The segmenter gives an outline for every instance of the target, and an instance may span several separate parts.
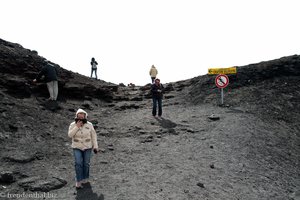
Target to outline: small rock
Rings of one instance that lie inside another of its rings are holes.
[[[199,182],[198,184],[197,182],[197,186],[202,187],[200,188],[205,188],[203,183]]]
[[[18,127],[14,125],[10,124],[9,125],[9,129],[13,132],[17,132],[18,131]]]
[[[196,132],[192,129],[190,128],[186,130],[188,131],[186,132],[192,133]]]
[[[29,154],[25,152],[20,152],[20,153],[9,155],[4,157],[4,160],[7,161],[12,162],[23,163],[27,163],[32,161],[36,159],[36,155],[32,153],[33,154]]]
[[[111,144],[109,144],[108,147],[109,150],[113,151],[114,149],[113,145]]]
[[[215,121],[220,119],[220,117],[214,114],[210,115],[208,118],[211,120]]]
[[[49,192],[49,191],[57,189],[64,187],[67,183],[67,181],[57,177],[45,178],[47,179],[37,176],[33,177],[26,178],[18,182],[18,185],[26,190],[35,191]]]
[[[5,183],[11,183],[15,182],[15,178],[13,172],[7,171],[2,171],[4,172],[0,172],[0,182]]]
[[[102,153],[105,153],[105,149],[101,148],[98,150]]]
[[[214,164],[210,164],[210,168],[213,169],[215,168]]]
[[[138,126],[134,126],[135,129],[137,130],[141,130],[142,128]]]
[[[144,130],[139,130],[139,134],[142,135],[148,133]]]
[[[141,143],[152,142],[153,140],[153,136],[152,135],[148,135],[147,137],[146,135],[146,139],[145,137],[141,142]]]

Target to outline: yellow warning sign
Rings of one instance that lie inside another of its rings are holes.
[[[228,68],[210,68],[208,69],[208,73],[209,75],[220,74],[236,74],[237,72],[237,71],[236,67],[232,67]]]

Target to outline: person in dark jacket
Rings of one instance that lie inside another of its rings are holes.
[[[94,71],[95,73],[95,77],[97,80],[97,66],[98,64],[94,57],[91,59],[91,79]]]
[[[156,117],[157,111],[157,105],[158,107],[158,117],[161,117],[162,113],[162,104],[163,92],[164,88],[162,84],[160,83],[160,79],[155,79],[154,83],[151,86],[151,90],[153,103],[152,114],[155,118]]]
[[[48,61],[46,61],[46,63],[41,70],[37,76],[33,81],[35,83],[41,81],[42,79],[42,77],[44,77],[43,80],[46,82],[47,86],[50,96],[49,100],[57,101],[58,91],[58,75],[57,70],[54,65],[53,65]]]

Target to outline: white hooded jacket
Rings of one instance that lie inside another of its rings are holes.
[[[91,122],[87,121],[83,126],[79,128],[76,126],[76,122],[75,121],[70,124],[68,134],[69,137],[72,138],[72,148],[76,148],[82,150],[94,148],[98,148],[97,137],[96,131],[95,130]],[[76,118],[78,113],[84,113],[86,120],[88,115],[87,112],[82,109],[78,109],[75,117]]]

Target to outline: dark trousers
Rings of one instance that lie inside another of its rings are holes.
[[[91,79],[94,71],[95,72],[95,76],[97,80],[97,69],[92,69],[91,74]]]
[[[162,98],[160,97],[153,97],[152,100],[153,100],[153,104],[152,115],[155,116],[156,116],[157,110],[157,105],[158,107],[158,116],[161,116],[162,114]]]
[[[156,78],[157,77],[151,77],[151,82],[154,83],[154,82]]]

